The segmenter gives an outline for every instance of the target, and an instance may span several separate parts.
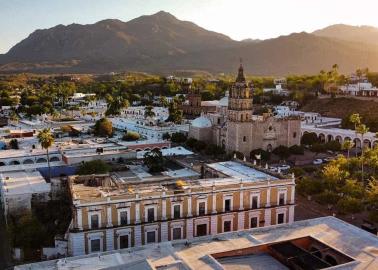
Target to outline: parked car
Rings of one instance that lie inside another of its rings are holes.
[[[270,166],[269,169],[271,172],[278,172],[278,168],[274,166]]]
[[[315,159],[313,162],[314,165],[319,165],[323,164],[323,160],[321,159]]]
[[[292,167],[290,165],[284,164],[285,165],[281,165],[278,167],[281,171],[285,171],[290,169]]]

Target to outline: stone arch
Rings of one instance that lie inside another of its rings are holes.
[[[138,148],[137,150],[136,148],[136,152],[138,152],[142,151],[142,150]]]
[[[158,147],[156,147],[152,149],[153,151],[156,150],[160,150],[160,148]]]
[[[341,136],[337,136],[336,135],[335,140],[341,144],[342,144],[343,140]]]
[[[56,162],[60,161],[60,158],[56,156],[54,156],[50,158],[50,162]]]
[[[147,147],[147,148],[144,149],[144,151],[151,151],[151,149]]]
[[[361,148],[362,144],[361,145],[361,140],[359,138],[355,138],[353,141],[355,146],[355,148]]]
[[[0,162],[0,166],[5,166],[6,164],[4,162]]]
[[[327,142],[333,141],[334,139],[333,135],[332,134],[328,134],[327,137]]]
[[[320,142],[325,143],[326,142],[326,138],[324,134],[322,133],[321,132],[318,136]]]
[[[47,159],[45,158],[38,158],[36,161],[36,163],[46,163],[47,161]]]
[[[334,266],[338,265],[337,260],[332,256],[328,254],[328,256],[327,254],[324,258],[324,260],[330,264],[330,265]]]
[[[9,165],[19,165],[20,163],[21,162],[17,160],[13,160],[9,162]]]
[[[31,159],[25,159],[23,162],[23,164],[34,164],[34,161]]]
[[[162,147],[162,149],[169,149],[167,148],[169,147],[166,146]]]
[[[268,152],[272,152],[273,150],[273,146],[270,144],[268,144],[266,149],[267,149]]]
[[[370,140],[368,139],[364,139],[363,144],[365,148],[371,148],[372,146],[372,144]]]

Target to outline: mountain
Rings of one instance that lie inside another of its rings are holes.
[[[175,71],[185,71],[192,70],[216,73],[221,72],[235,72],[240,58],[242,56],[246,72],[250,74],[263,75],[285,75],[291,73],[315,73],[322,69],[327,69],[335,63],[339,64],[342,72],[350,72],[360,67],[368,67],[372,70],[378,69],[378,49],[374,41],[347,39],[336,35],[339,31],[334,31],[332,27],[311,34],[305,33],[298,33],[267,40],[249,40],[236,41],[222,34],[206,30],[191,22],[183,21],[166,12],[162,11],[152,15],[143,16],[127,22],[123,22],[119,20],[105,20],[92,24],[85,25],[73,24],[67,26],[59,25],[49,29],[37,30],[13,47],[4,55],[0,55],[0,72],[81,73],[99,73],[125,71],[142,71],[166,74]]]
[[[336,25],[332,25],[325,28],[313,32],[313,34],[317,36],[324,37],[334,38],[346,41],[356,42],[360,42],[365,43],[378,45],[378,28],[373,27],[369,26],[353,26],[342,24],[338,24]]]

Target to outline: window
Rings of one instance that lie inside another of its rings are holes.
[[[225,199],[224,203],[225,207],[224,209],[226,209],[223,211],[227,212],[231,211],[231,199]]]
[[[173,228],[172,233],[172,240],[176,240],[181,239],[181,228]]]
[[[156,241],[155,235],[155,231],[150,231],[148,232],[147,233],[147,243],[155,243]]]
[[[207,235],[207,224],[201,224],[197,225],[197,236],[203,236]]]
[[[284,213],[280,213],[279,215],[278,213],[277,220],[277,224],[283,224],[284,223],[284,219],[285,215]]]
[[[101,242],[101,240],[99,239],[94,239],[90,241],[91,245],[91,252],[100,252],[101,250],[101,246],[100,248]]]
[[[247,138],[246,140],[246,136],[243,136],[243,142],[246,142]]]
[[[230,232],[231,230],[231,221],[224,221],[224,222],[223,226],[224,224],[223,232]]]
[[[254,228],[258,227],[258,218],[256,217],[251,217],[250,222],[250,228]]]
[[[94,214],[92,215],[91,216],[91,229],[98,229],[99,227],[99,216],[98,214]]]
[[[296,138],[297,137],[297,133],[295,131],[293,134],[293,138]]]
[[[279,196],[279,205],[284,205],[285,203],[285,193],[280,193]]]
[[[200,216],[201,216],[206,214],[206,202],[199,202],[198,207],[198,212]]]
[[[174,205],[174,217],[175,219],[179,219],[181,216],[181,206],[179,205]]]
[[[127,225],[128,223],[128,218],[127,213],[128,215],[127,211],[123,211],[121,212],[120,213],[120,225]]]
[[[252,203],[251,208],[253,209],[257,209],[259,207],[258,203],[258,199],[259,199],[257,195],[253,195],[255,196],[252,196]]]
[[[154,208],[148,208],[147,217],[147,221],[150,222],[154,222],[155,220],[155,212]]]
[[[119,238],[120,247],[119,248],[121,249],[130,247],[129,246],[129,235],[121,235]]]

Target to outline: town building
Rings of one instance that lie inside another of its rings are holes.
[[[26,270],[43,269],[47,270],[66,269],[75,269],[80,270],[91,269],[95,270],[128,269],[148,270],[169,269],[201,269],[205,270],[216,269],[244,269],[248,270],[257,269],[283,270],[292,269],[300,270],[315,269],[340,269],[345,270],[356,269],[378,269],[378,238],[372,234],[358,228],[334,217],[322,217],[309,220],[297,221],[291,224],[284,224],[271,227],[264,227],[248,229],[235,233],[229,232],[217,235],[212,235],[185,240],[174,240],[170,242],[147,245],[142,247],[123,249],[100,253],[16,266],[14,270]]]
[[[246,229],[293,222],[294,216],[295,182],[293,176],[273,175],[267,171],[263,171],[249,165],[233,161],[205,165],[202,170],[206,178],[199,180],[200,174],[192,172],[191,168],[184,168],[158,176],[146,174],[139,169],[130,168],[129,172],[118,172],[111,175],[75,176],[69,177],[69,183],[70,191],[73,202],[73,218],[68,233],[68,254],[73,256],[139,246],[154,243],[183,239],[190,241],[196,237]]]
[[[237,78],[231,89],[230,93],[220,100],[216,113],[207,113],[192,121],[189,131],[189,137],[193,138],[220,146],[228,152],[241,152],[244,156],[249,157],[251,151],[259,148],[270,151],[281,145],[287,146],[300,145],[300,133],[301,129],[299,116],[290,116],[282,118],[278,118],[269,113],[259,116],[253,115],[253,90],[246,81],[242,65],[240,65]]]
[[[287,96],[289,95],[289,91],[286,88],[286,83],[287,85],[286,78],[276,78],[275,80],[274,78],[274,83],[275,87],[273,88],[264,88],[263,91],[265,93],[272,93],[276,95]]]
[[[372,97],[378,97],[378,88],[374,86],[371,82],[369,82],[367,77],[365,76],[357,76],[356,74],[352,74],[349,78],[349,82],[343,86],[339,87],[339,90],[340,94],[353,96]]]
[[[31,171],[16,171],[0,172],[0,200],[4,213],[5,217],[15,213],[19,214],[25,211],[30,211],[31,207],[32,201],[47,201],[50,195],[51,187],[50,183],[47,183],[40,173],[36,170]]]

